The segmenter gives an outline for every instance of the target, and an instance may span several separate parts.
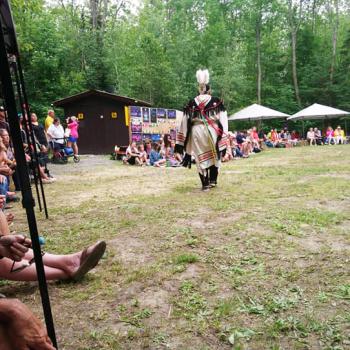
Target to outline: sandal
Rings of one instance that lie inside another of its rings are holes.
[[[96,266],[103,255],[106,249],[106,242],[104,241],[98,241],[92,248],[90,253],[89,254],[87,253],[89,248],[89,247],[84,249],[81,255],[80,260],[80,265],[76,272],[71,276],[71,280],[78,281],[82,279],[84,275]]]

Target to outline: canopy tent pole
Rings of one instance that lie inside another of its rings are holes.
[[[302,136],[303,140],[305,136],[304,125],[304,120],[302,120]]]
[[[345,136],[347,136],[347,119],[346,118],[344,119],[345,125]]]

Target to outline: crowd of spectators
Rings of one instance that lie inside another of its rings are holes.
[[[308,132],[307,133],[307,140],[310,145],[330,145],[343,144],[347,142],[347,139],[344,130],[339,126],[335,129],[333,129],[330,125],[324,133],[322,133],[321,130],[316,129],[318,128],[310,128]]]
[[[180,166],[182,159],[182,155],[175,152],[175,141],[171,139],[169,135],[164,135],[159,142],[153,142],[147,138],[143,143],[136,144],[138,143],[134,142],[131,143],[126,150],[126,153],[123,159],[124,164],[136,165],[143,166],[147,165],[148,166],[163,167],[161,166],[176,167]]]
[[[226,152],[221,160],[224,162],[239,158],[247,158],[252,155],[260,152],[266,148],[289,148],[301,145],[303,140],[299,133],[295,130],[289,131],[288,128],[284,128],[279,131],[273,127],[267,134],[263,130],[257,131],[257,127],[253,127],[245,131],[240,131],[228,132]],[[176,167],[181,165],[183,155],[174,152],[175,146],[175,141],[170,139],[167,134],[161,138],[159,142],[152,142],[146,139],[143,143],[132,142],[126,149],[126,153],[123,159],[124,164],[139,165],[148,165],[157,167],[168,166]],[[327,144],[329,145],[342,144],[346,142],[346,137],[344,132],[339,125],[334,131],[330,126],[324,133],[316,128],[312,128],[307,132],[306,139],[310,145],[322,145]],[[116,151],[120,150],[117,146]]]
[[[16,196],[15,192],[8,191],[12,180],[16,191],[21,190],[16,169],[17,165],[13,146],[11,140],[9,126],[6,120],[6,110],[0,106],[0,279],[19,281],[37,281],[37,274],[33,252],[31,248],[31,241],[25,235],[11,233],[10,228],[15,218],[12,213],[5,213],[10,207],[5,204]],[[26,306],[16,299],[8,299],[0,294],[0,349],[5,350],[22,350],[26,349],[49,350],[54,349],[45,329],[39,320]],[[56,255],[42,252],[44,269],[47,280],[70,280],[79,281],[87,273],[97,265],[105,251],[106,245],[105,241],[100,241],[81,251],[67,255]],[[28,167],[29,170],[33,170],[33,160],[36,149],[39,165],[39,175],[45,183],[50,183],[55,180],[50,176],[46,166],[46,161],[50,146],[53,142],[53,134],[49,132],[53,125],[59,125],[56,120],[53,111],[49,111],[49,119],[45,123],[46,128],[38,122],[36,114],[32,113],[30,117],[32,122],[33,134],[26,132],[28,125],[28,116],[19,116],[20,131]],[[74,124],[74,120],[69,121]]]

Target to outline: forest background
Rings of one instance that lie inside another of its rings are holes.
[[[180,109],[196,92],[195,70],[207,67],[211,73],[211,84],[215,95],[222,96],[230,113],[255,102],[289,113],[293,113],[315,102],[350,110],[350,1],[346,0],[149,0],[132,1],[122,0],[59,0],[55,1],[31,0],[12,0],[11,4],[18,35],[29,99],[33,109],[42,119],[53,101],[87,89],[94,88],[149,101],[155,106]]]

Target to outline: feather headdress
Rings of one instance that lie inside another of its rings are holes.
[[[210,88],[208,84],[209,84],[209,72],[207,69],[203,70],[199,69],[201,70],[197,70],[196,75],[197,81],[199,85],[199,92],[202,94],[204,94],[208,92]]]

